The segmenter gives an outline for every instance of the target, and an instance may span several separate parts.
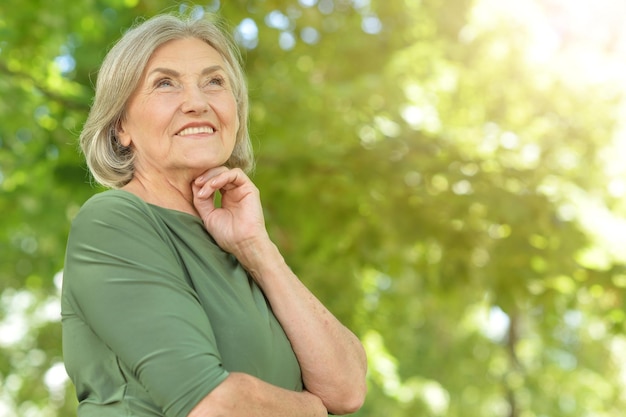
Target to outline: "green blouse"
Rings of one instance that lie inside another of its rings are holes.
[[[247,373],[277,386],[296,391],[302,391],[301,371],[289,341],[260,289],[233,256],[220,249],[197,218],[188,214],[148,204],[132,194],[121,190],[111,190],[96,195],[86,202],[72,223],[67,249],[62,296],[63,350],[66,369],[75,385],[79,402],[78,413],[79,417],[164,416],[184,417],[204,397],[234,371]]]

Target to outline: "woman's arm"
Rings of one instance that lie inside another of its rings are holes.
[[[63,303],[64,323],[64,351],[69,373],[83,392],[95,391],[95,397],[114,402],[122,397],[124,379],[118,366],[133,375],[166,416],[218,417],[226,415],[230,417],[271,416],[310,417],[327,416],[327,411],[320,398],[308,392],[301,393],[280,388],[243,373],[229,373],[224,367],[210,320],[198,300],[195,292],[180,273],[180,264],[161,234],[146,205],[130,194],[117,192],[98,195],[85,204],[74,221],[68,244],[68,253],[64,271]],[[112,378],[104,386],[89,386],[94,378]],[[115,383],[120,384],[113,394]]]
[[[216,417],[226,415],[230,417],[327,417],[327,411],[318,397],[306,391],[296,392],[277,387],[247,374],[241,373],[231,373],[227,378],[194,407],[188,417]]]
[[[288,337],[301,366],[304,384],[307,389],[321,398],[328,411],[341,415],[355,412],[360,408],[364,400],[366,391],[365,377],[366,371],[366,356],[363,348],[356,336],[340,323],[301,282],[289,268],[276,247],[268,240],[246,249],[239,259],[263,290]]]
[[[363,403],[366,390],[365,378],[366,370],[366,359],[364,349],[356,336],[341,324],[298,279],[286,264],[282,256],[270,239],[265,228],[258,190],[241,170],[222,167],[210,170],[197,179],[192,186],[194,193],[194,204],[202,218],[205,226],[223,249],[235,255],[263,290],[288,337],[301,366],[306,389],[320,398],[330,413],[344,414],[356,411]],[[218,189],[222,194],[222,207],[213,207],[213,195]]]

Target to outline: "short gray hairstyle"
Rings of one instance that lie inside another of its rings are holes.
[[[134,154],[131,148],[122,146],[116,138],[116,131],[125,114],[127,102],[137,87],[149,59],[157,48],[169,41],[193,37],[204,41],[218,51],[226,63],[227,71],[236,101],[239,123],[234,149],[226,165],[232,168],[239,168],[249,173],[254,167],[253,153],[248,130],[248,92],[239,49],[223,27],[216,19],[208,17],[198,19],[170,14],[161,14],[139,23],[125,33],[121,39],[113,46],[104,59],[97,78],[94,100],[79,139],[81,148],[91,173],[97,182],[109,188],[120,188],[130,181],[134,174]]]

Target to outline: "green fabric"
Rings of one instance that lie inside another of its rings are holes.
[[[206,395],[234,371],[248,373],[275,385],[295,391],[302,390],[300,367],[289,342],[260,289],[235,259],[218,247],[197,218],[188,214],[147,204],[132,194],[119,190],[110,190],[92,197],[82,208],[73,222],[68,241],[62,294],[63,346],[66,369],[76,387],[79,404],[79,417],[163,416],[184,417]]]

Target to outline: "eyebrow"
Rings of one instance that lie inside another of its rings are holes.
[[[158,67],[149,72],[148,76],[156,73],[160,73],[174,77],[179,77],[180,73],[175,70],[168,68]],[[205,68],[201,71],[201,75],[207,75],[219,71],[224,71],[223,67],[219,65],[213,65]]]

